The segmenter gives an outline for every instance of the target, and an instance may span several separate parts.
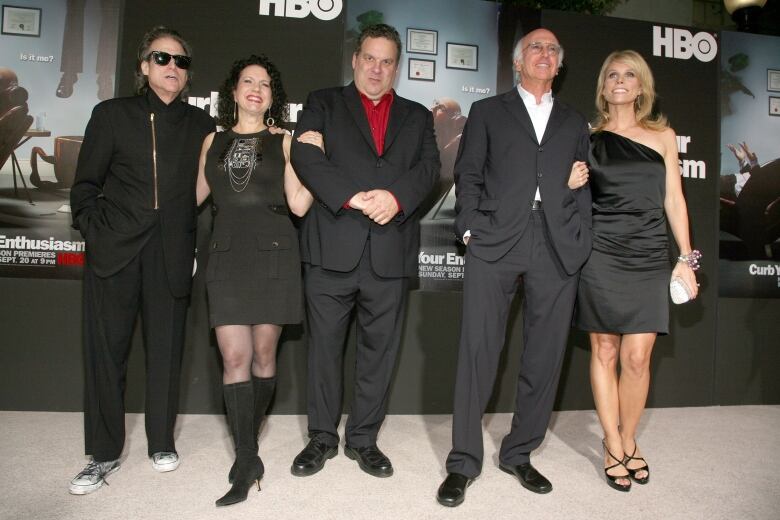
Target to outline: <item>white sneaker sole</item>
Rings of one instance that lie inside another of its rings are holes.
[[[175,461],[176,462],[159,464],[152,461],[152,465],[154,470],[161,473],[173,471],[179,467],[181,458],[180,458]]]
[[[83,495],[91,493],[97,490],[102,487],[105,482],[105,478],[120,469],[120,465],[114,466],[114,468],[107,472],[103,479],[98,482],[94,484],[86,485],[78,485],[71,482],[69,486],[69,493],[73,495]]]

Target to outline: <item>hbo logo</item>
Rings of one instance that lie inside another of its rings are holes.
[[[679,59],[689,59],[694,55],[699,61],[706,62],[712,61],[717,56],[717,42],[711,33],[701,32],[693,35],[688,30],[676,28],[666,28],[658,26],[653,26],[653,55]]]
[[[260,0],[259,5],[259,14],[267,16],[270,15],[270,9],[273,4],[274,10],[274,16],[292,18],[303,18],[311,14],[320,20],[327,21],[335,19],[341,13],[343,6],[343,0]]]

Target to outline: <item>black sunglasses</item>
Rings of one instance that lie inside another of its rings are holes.
[[[174,55],[161,51],[152,51],[145,59],[153,58],[155,63],[160,66],[166,66],[170,61],[172,57],[176,67],[185,70],[189,68],[191,63],[191,57],[184,55]]]

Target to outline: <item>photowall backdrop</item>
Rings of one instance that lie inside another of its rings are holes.
[[[591,117],[596,76],[604,57],[615,49],[634,48],[646,57],[656,76],[660,109],[667,114],[679,137],[681,173],[690,212],[693,244],[704,252],[701,297],[691,304],[673,307],[671,335],[659,339],[655,352],[650,407],[780,402],[780,384],[771,369],[780,363],[776,339],[780,331],[777,300],[718,298],[718,228],[720,152],[718,101],[723,37],[688,28],[551,11],[500,9],[495,2],[432,0],[421,5],[408,1],[333,1],[325,12],[316,1],[238,0],[219,4],[210,0],[166,2],[139,0],[125,3],[120,14],[116,95],[131,94],[137,43],[150,25],[159,23],[176,27],[194,46],[191,103],[211,111],[216,91],[233,60],[254,53],[267,53],[280,68],[294,117],[310,90],[344,83],[350,78],[345,68],[359,26],[377,18],[398,28],[404,45],[397,91],[429,107],[436,117],[439,142],[443,155],[454,149],[472,101],[512,88],[511,51],[517,39],[542,24],[555,32],[566,50],[564,68],[554,86],[555,94]],[[0,410],[80,410],[82,401],[81,285],[79,280],[0,277],[0,312],[4,328],[0,349]],[[453,195],[445,159],[444,178],[423,220],[420,288],[411,292],[395,380],[389,403],[391,413],[450,413],[461,303],[458,290],[463,264],[451,230]],[[211,413],[222,411],[220,360],[208,323],[202,270],[195,276],[184,359],[182,412]],[[305,409],[306,344],[303,325],[285,328],[278,359],[279,386],[274,413],[302,413]],[[573,332],[556,405],[558,409],[592,409],[588,377],[588,351],[586,335]],[[518,297],[507,335],[507,344],[490,410],[511,410],[522,343],[522,317]],[[143,408],[143,351],[137,334],[129,368],[127,406],[132,412]],[[346,343],[345,402],[351,400],[354,330]],[[210,231],[210,214],[206,207],[199,218],[199,245],[206,244]],[[43,91],[57,91],[58,71],[40,82]],[[72,118],[87,121],[92,104],[73,108]],[[84,30],[95,35],[100,18],[95,16]],[[78,80],[73,95],[90,82]],[[761,162],[774,156],[760,149]],[[727,307],[729,318],[717,317]]]
[[[780,38],[740,33],[723,33],[720,65],[720,146],[721,164],[719,180],[720,228],[719,233],[720,251],[719,288],[721,296],[738,297],[780,297]]]
[[[12,31],[0,35],[0,277],[81,279],[85,243],[80,234],[71,228],[69,189],[73,182],[78,154],[84,130],[93,106],[100,101],[114,96],[120,1],[116,0],[64,0],[58,1],[21,0],[2,6],[5,17],[13,9],[38,18],[38,34],[17,34]]]

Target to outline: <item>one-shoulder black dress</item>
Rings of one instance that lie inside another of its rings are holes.
[[[215,216],[206,277],[210,320],[211,326],[245,324],[287,324],[300,322],[302,318],[302,282],[297,232],[290,218],[284,194],[284,176],[285,162],[282,145],[285,136],[264,131],[253,134],[237,134],[231,131],[217,133],[207,156],[205,171],[212,195]]]
[[[620,333],[668,332],[669,313],[668,286],[671,273],[664,202],[666,189],[666,170],[663,157],[653,149],[620,135],[607,131],[600,131],[592,136],[589,160],[590,180],[593,202],[593,250],[581,273],[575,317],[575,327],[586,331]]]

